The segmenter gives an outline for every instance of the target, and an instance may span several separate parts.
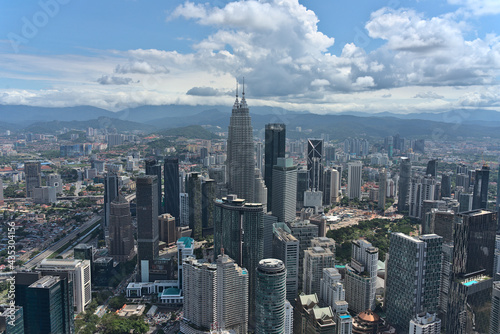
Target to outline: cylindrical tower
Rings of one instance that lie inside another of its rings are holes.
[[[256,334],[284,333],[285,319],[286,285],[286,269],[284,264],[281,260],[275,259],[264,259],[259,262],[256,271],[256,316]]]

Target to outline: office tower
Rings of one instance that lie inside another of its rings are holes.
[[[195,327],[201,328],[207,331],[213,328],[216,315],[217,274],[217,264],[202,263],[192,257],[189,257],[183,261],[182,269],[183,273],[182,288],[184,296],[183,303],[183,315],[186,320]]]
[[[323,175],[323,140],[319,139],[308,139],[307,146],[307,157],[308,183],[308,188],[312,190],[321,190],[322,181]]]
[[[165,208],[165,212],[171,214],[176,220],[177,226],[180,226],[181,221],[180,218],[180,196],[179,173],[179,167],[178,158],[165,157],[164,162],[164,192]]]
[[[303,287],[303,268],[304,250],[308,249],[311,245],[311,240],[316,237],[318,237],[318,226],[312,224],[308,221],[296,221],[289,224],[288,225],[291,231],[291,233],[299,242],[299,270],[298,274],[299,280],[299,290],[303,290],[302,285]]]
[[[472,194],[462,193],[460,193],[459,198],[459,212],[463,212],[470,211],[472,210],[473,196]]]
[[[330,268],[334,266],[335,259],[333,254],[330,249],[326,249],[322,247],[315,246],[308,249],[304,251],[304,257],[303,264],[304,262],[303,275],[303,291],[307,294],[320,293],[320,281],[322,277],[324,268]]]
[[[67,278],[62,278],[55,276],[44,276],[26,288],[26,298],[27,302],[23,307],[25,322],[25,334],[65,333],[74,333],[73,307],[71,294],[72,290],[71,285]]]
[[[174,217],[170,214],[163,214],[158,217],[159,229],[159,240],[165,242],[169,246],[174,246],[177,240],[177,235],[176,222]]]
[[[107,137],[107,143],[109,148],[116,146],[122,145],[124,141],[124,136],[121,134],[108,134]]]
[[[325,152],[325,160],[327,163],[335,161],[335,153],[336,151],[334,146],[325,146],[324,150]]]
[[[33,189],[42,185],[41,182],[41,166],[40,162],[26,162],[24,166],[25,177],[26,181],[26,196],[29,197],[33,197]]]
[[[259,262],[263,258],[264,246],[264,216],[262,204],[250,203],[245,203],[245,199],[240,199],[235,195],[228,195],[227,197],[217,201],[215,205],[214,236],[214,250],[215,256],[219,255],[221,249],[240,266],[246,268],[256,268]],[[251,324],[254,323],[255,297],[255,270],[249,270],[249,320]]]
[[[441,320],[437,317],[435,313],[431,314],[424,312],[420,313],[415,318],[410,321],[409,330],[409,334],[441,334]]]
[[[299,242],[291,233],[290,229],[284,224],[274,224],[273,229],[273,257],[280,260],[284,263],[287,270],[286,283],[286,299],[294,304],[298,293],[298,281],[299,259]]]
[[[268,197],[267,199],[268,193],[268,189],[265,184],[260,172],[258,168],[255,168],[254,188],[255,188],[254,202],[257,203],[261,203],[263,206],[265,212],[266,212],[270,211],[267,209],[268,203]]]
[[[488,166],[484,165],[481,170],[476,170],[475,176],[473,196],[473,203],[472,208],[473,210],[480,209],[487,209],[488,186],[490,169]]]
[[[162,214],[163,212],[162,189],[162,166],[156,159],[152,158],[150,159],[146,159],[145,162],[145,174],[148,175],[153,175],[157,176],[157,199],[158,203],[157,207],[158,211],[158,216]]]
[[[231,194],[236,194],[239,198],[243,198],[250,202],[254,202],[254,171],[255,165],[254,154],[253,131],[249,109],[245,99],[244,88],[241,103],[238,100],[238,96],[236,93],[236,99],[233,108],[228,129],[227,152],[227,158],[226,163],[228,170],[228,186]]]
[[[434,234],[422,235],[417,239],[401,233],[391,233],[386,279],[386,300],[387,320],[399,331],[408,332],[410,321],[420,312],[434,313],[438,311],[442,263],[442,237]]]
[[[327,222],[326,218],[322,215],[318,214],[313,215],[309,216],[309,222],[314,225],[318,226],[318,237],[326,237],[326,233],[327,227],[326,228]],[[332,249],[332,252],[335,253],[335,249]],[[328,239],[333,241],[334,243],[333,239]]]
[[[7,334],[25,334],[24,323],[24,316],[23,307],[10,305],[0,305],[0,333]]]
[[[321,189],[323,193],[323,204],[324,206],[328,206],[332,204],[331,200],[332,196],[332,174],[333,170],[332,168],[328,168],[324,170],[323,181],[323,188]]]
[[[329,333],[337,333],[337,329],[332,309],[329,307],[319,307],[319,301],[316,294],[301,294],[298,298],[295,306],[293,330],[295,334],[310,333],[310,334]]]
[[[285,325],[284,334],[293,334],[293,307],[289,301],[287,299],[285,302]]]
[[[35,187],[32,192],[33,202],[36,204],[45,204],[49,205],[56,202],[57,201],[56,194],[56,188],[54,187],[43,186],[39,187]]]
[[[130,204],[121,193],[110,203],[109,238],[109,256],[113,257],[114,261],[119,262],[125,262],[131,260],[135,254],[134,249],[134,242],[132,220],[130,212]]]
[[[322,247],[322,248],[330,250],[332,252],[334,260],[335,260],[335,253],[336,249],[335,242],[332,238],[318,236],[312,239],[311,240],[311,248],[318,247]]]
[[[193,173],[189,173],[186,177],[186,192],[188,193],[189,205],[189,226],[192,231],[192,237],[196,240],[200,240],[202,237],[202,218],[203,214],[202,201],[202,177],[200,173],[195,172]]]
[[[336,204],[340,199],[339,193],[340,189],[340,174],[338,170],[332,168],[331,173],[331,194],[330,203],[332,204]]]
[[[94,261],[94,250],[92,245],[88,244],[78,244],[74,249],[74,259],[81,260],[89,260],[90,262],[91,268]]]
[[[357,313],[375,309],[376,282],[377,276],[378,249],[364,239],[352,241],[352,255],[350,264],[346,264],[345,280],[346,300],[349,304],[349,309]]]
[[[438,162],[436,159],[432,159],[428,161],[428,162],[426,170],[426,175],[429,175],[433,177],[436,177],[437,175]]]
[[[85,308],[92,301],[91,290],[91,268],[89,260],[59,259],[44,259],[35,269],[44,276],[50,275],[53,276],[68,277],[69,281],[72,282],[72,295],[74,299],[72,304],[74,304],[76,314],[83,312]]]
[[[298,169],[297,174],[297,192],[296,209],[299,210],[303,208],[304,204],[304,192],[308,190],[308,184],[309,180],[308,171],[305,169]]]
[[[58,194],[62,194],[63,188],[63,183],[60,175],[56,174],[50,174],[48,175],[47,176],[47,185],[51,187],[55,187],[56,189],[56,193]]]
[[[213,235],[213,227],[214,211],[215,203],[216,195],[215,197],[216,187],[215,180],[209,179],[205,179],[201,186],[202,198],[202,235],[205,236],[209,235]]]
[[[429,200],[434,200],[436,191],[436,181],[434,177],[415,177],[411,178],[411,181],[408,199],[409,207],[409,216],[412,217],[422,219],[424,215],[423,205],[424,201]]]
[[[345,291],[344,286],[341,282],[342,278],[339,272],[336,268],[323,268],[323,275],[320,281],[320,292],[319,297],[322,304],[326,306],[330,306],[337,313],[336,308],[337,302],[341,301],[345,301]]]
[[[387,171],[383,168],[382,168],[379,173],[379,183],[378,204],[378,209],[381,210],[385,210],[386,195],[387,189]]]
[[[279,333],[283,333],[285,329],[285,313],[286,291],[286,269],[284,264],[281,260],[275,259],[265,259],[260,261],[256,269],[256,301],[255,305],[256,323],[256,334]]]
[[[243,334],[247,333],[248,323],[248,293],[249,277],[247,269],[239,267],[232,258],[226,255],[218,255],[216,267],[217,269],[216,300],[216,317],[218,329],[231,330],[236,333]]]
[[[410,185],[411,175],[411,161],[406,157],[402,157],[400,161],[400,171],[398,189],[398,212],[408,211],[409,208],[408,203],[408,197]]]
[[[441,198],[446,197],[451,197],[451,174],[447,173],[443,173],[442,175],[441,184]]]
[[[151,261],[158,257],[159,251],[158,214],[157,216],[157,183],[158,181],[156,176],[138,176],[136,183],[137,219],[137,257],[141,275],[141,281],[146,282],[150,279],[143,274]]]
[[[279,222],[289,222],[295,219],[296,206],[297,172],[297,166],[293,166],[293,158],[277,158],[277,163],[272,170],[272,185],[273,189],[272,206],[273,207],[272,214],[277,217]]]
[[[4,203],[4,198],[3,181],[1,177],[0,178],[0,205],[1,207]]]
[[[489,333],[492,334],[500,333],[500,282],[498,281],[497,281],[493,283],[492,294],[491,306],[490,323],[490,329]]]
[[[429,225],[429,228],[425,228],[425,232],[423,227],[423,234],[436,234],[443,237],[443,242],[453,243],[453,236],[455,217],[455,212],[450,210],[436,209],[431,209],[431,211],[427,214],[427,218],[429,222],[422,225]]]
[[[274,178],[273,173],[273,169],[277,164],[278,158],[285,158],[286,130],[285,124],[275,123],[266,124],[265,129],[265,151],[264,178],[265,184],[268,190],[268,197],[267,201],[268,205],[268,211],[273,211],[272,203],[273,195],[273,187],[272,183]]]
[[[117,197],[119,192],[118,187],[118,176],[113,173],[107,173],[104,177],[104,206],[103,227],[106,231],[109,227],[110,217],[110,205],[113,200]]]
[[[357,198],[357,199],[361,200],[362,173],[362,165],[361,161],[354,162],[348,163],[348,179],[347,192],[349,199],[353,199]]]
[[[268,258],[273,257],[273,228],[274,224],[278,223],[278,219],[274,216],[266,212],[263,216],[263,234],[264,232],[263,241],[263,258]]]
[[[260,171],[261,175],[264,175],[264,144],[260,142],[256,143],[256,168]]]
[[[453,266],[453,242],[443,242],[442,249],[442,262],[440,291],[439,302],[439,311],[444,326],[444,322],[447,318],[448,305],[451,282],[453,277],[452,265]]]

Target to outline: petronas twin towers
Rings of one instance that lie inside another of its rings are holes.
[[[245,98],[244,85],[243,87],[241,102],[238,99],[238,88],[236,92],[236,99],[233,107],[228,130],[227,153],[228,186],[229,193],[234,194],[248,202],[255,202],[255,177],[254,172],[255,168],[253,130],[251,123],[251,119]]]

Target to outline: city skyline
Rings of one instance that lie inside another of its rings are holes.
[[[487,0],[393,1],[357,1],[347,4],[295,0],[186,2],[177,0],[166,3],[154,1],[145,6],[135,1],[88,2],[84,4],[66,0],[48,0],[23,3],[4,3],[5,20],[0,30],[0,74],[0,104],[60,107],[64,106],[89,105],[115,111],[142,105],[184,104],[189,105],[229,105],[228,95],[234,95],[234,80],[245,78],[253,106],[282,107],[289,110],[322,113],[350,111],[407,113],[417,111],[444,111],[462,108],[484,108],[499,111],[498,78],[500,66],[498,27],[499,4]]]

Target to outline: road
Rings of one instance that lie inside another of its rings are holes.
[[[77,236],[78,233],[84,231],[99,220],[102,217],[98,216],[95,216],[89,220],[79,227],[77,228],[44,251],[37,255],[28,262],[23,265],[23,269],[30,269],[37,266],[42,260],[50,256],[60,248]]]

